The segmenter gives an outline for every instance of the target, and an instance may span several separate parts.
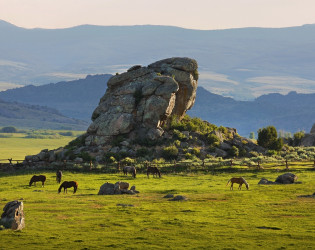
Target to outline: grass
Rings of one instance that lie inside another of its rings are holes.
[[[147,179],[144,174],[138,174],[136,179],[119,174],[85,173],[64,172],[64,180],[76,180],[79,184],[78,192],[74,195],[70,189],[68,194],[57,194],[58,185],[55,181],[55,172],[40,172],[48,177],[44,189],[37,183],[37,187],[26,186],[34,172],[0,173],[0,209],[9,201],[23,198],[26,218],[26,228],[19,232],[4,230],[0,231],[0,249],[12,249],[22,246],[26,249],[56,249],[60,248],[87,249],[121,248],[138,249],[184,249],[211,249],[315,249],[315,230],[314,226],[315,212],[315,198],[299,198],[298,195],[313,194],[315,190],[315,171],[305,168],[297,170],[293,169],[289,171],[297,174],[302,184],[282,185],[257,185],[258,181],[263,177],[274,181],[279,174],[273,170],[255,171],[243,171],[242,175],[250,185],[250,189],[230,191],[226,184],[229,179],[239,174],[219,173],[215,175],[190,173],[163,175],[162,179],[156,178]],[[114,183],[119,180],[127,181],[141,192],[137,195],[97,196],[98,188],[107,181]],[[169,193],[186,196],[189,200],[181,202],[170,201],[162,197]],[[134,206],[117,206],[117,204],[125,204]]]
[[[55,139],[51,137],[59,131],[51,131],[44,130],[40,131],[33,132],[33,134],[40,135],[44,138],[26,138],[30,133],[16,133],[10,134],[10,137],[6,138],[0,138],[0,159],[4,159],[11,158],[18,160],[23,160],[26,155],[32,155],[37,154],[43,149],[55,149],[59,147],[64,146],[74,139],[82,132],[76,131],[73,132],[74,136],[62,136],[58,134]],[[5,133],[0,133],[0,135],[8,135]]]

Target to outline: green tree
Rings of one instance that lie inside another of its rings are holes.
[[[271,150],[275,150],[280,151],[283,146],[283,142],[282,138],[278,138],[277,131],[275,127],[273,126],[269,126],[265,128],[263,128],[258,130],[258,139],[257,141],[258,145]]]
[[[254,132],[250,132],[249,138],[253,140],[255,139],[255,133]]]
[[[17,131],[18,130],[14,127],[8,126],[10,127],[3,127],[1,130],[2,133],[16,133]]]
[[[303,131],[298,131],[300,132],[296,132],[293,137],[293,142],[295,147],[296,146],[300,145],[302,139],[305,135],[305,132]]]

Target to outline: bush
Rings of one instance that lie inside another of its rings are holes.
[[[146,148],[145,147],[137,149],[136,154],[137,157],[144,157],[150,155],[150,151]]]
[[[76,147],[80,147],[85,145],[85,140],[87,136],[86,134],[83,134],[72,141],[68,143],[69,144],[64,147],[67,149]]]
[[[65,136],[74,136],[74,133],[70,131],[66,132],[59,132],[60,135]]]
[[[273,126],[269,126],[265,128],[263,128],[258,130],[258,137],[257,144],[261,146],[268,149],[280,151],[281,150],[283,146],[283,142],[282,138],[278,138],[276,128]]]
[[[174,139],[182,140],[186,139],[186,136],[178,130],[176,129],[174,129],[173,132]]]
[[[212,145],[216,144],[220,142],[219,138],[214,134],[208,134],[206,137],[206,142],[211,145]]]
[[[186,159],[188,159],[192,160],[194,157],[195,156],[190,153],[186,153],[185,156]]]
[[[229,156],[234,157],[238,157],[239,155],[239,149],[235,146],[231,146],[233,147],[229,150],[228,154],[229,152]]]
[[[17,133],[17,129],[15,127],[9,126],[7,127],[3,127],[0,132],[5,133]]]
[[[166,159],[168,160],[177,159],[178,155],[178,150],[176,146],[171,146],[163,148],[162,152],[162,156]]]
[[[121,161],[123,164],[130,165],[135,163],[135,160],[131,158],[127,157],[125,158]]]
[[[193,154],[198,157],[200,156],[200,149],[198,148],[193,148],[192,150],[192,154]]]
[[[93,157],[87,152],[81,152],[76,156],[83,159],[83,161],[88,162],[96,160],[93,158],[95,157]]]

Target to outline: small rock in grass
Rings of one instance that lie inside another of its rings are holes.
[[[180,195],[175,196],[172,200],[171,198],[170,201],[180,201],[187,200],[187,197]]]
[[[117,206],[130,207],[134,207],[134,205],[130,204],[117,204]]]
[[[163,197],[164,198],[173,198],[174,196],[174,194],[168,194]]]

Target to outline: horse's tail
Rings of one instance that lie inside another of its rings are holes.
[[[76,193],[78,187],[78,183],[77,182],[73,182],[75,183],[74,188],[74,192],[72,193]]]
[[[136,168],[134,167],[133,173],[133,177],[136,178]]]
[[[227,183],[226,186],[231,182],[231,178]]]

